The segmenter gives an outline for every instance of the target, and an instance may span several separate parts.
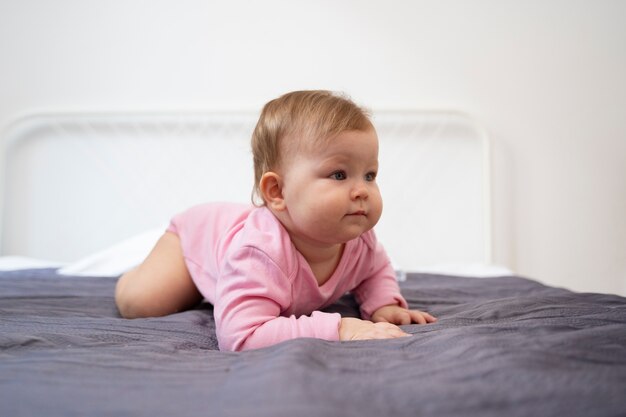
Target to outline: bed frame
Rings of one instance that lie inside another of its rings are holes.
[[[258,115],[252,112],[230,113],[79,113],[36,114],[16,120],[3,134],[2,195],[1,254],[71,262],[145,231],[164,227],[172,215],[192,205],[207,201],[228,201],[249,202],[253,179],[249,140]],[[489,145],[485,131],[466,114],[443,111],[374,112],[374,121],[380,140],[380,185],[385,202],[383,216],[376,231],[395,263],[406,271],[439,264],[491,264],[491,235]]]

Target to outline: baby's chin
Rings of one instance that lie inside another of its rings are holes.
[[[358,238],[364,234],[372,230],[373,226],[359,231],[355,231],[354,233],[347,233],[339,238],[337,243],[341,243],[344,244],[350,241]]]

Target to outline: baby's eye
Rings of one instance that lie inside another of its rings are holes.
[[[335,180],[341,181],[347,179],[347,175],[346,175],[345,171],[337,171],[333,173],[332,173],[330,177],[331,178]]]
[[[375,172],[370,172],[365,175],[365,180],[369,182],[371,182],[375,180],[377,175],[377,173]]]

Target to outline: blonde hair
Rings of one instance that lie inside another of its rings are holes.
[[[367,110],[358,106],[346,95],[324,90],[307,90],[290,92],[267,103],[264,107],[252,135],[251,143],[253,156],[255,180],[252,196],[253,203],[264,204],[259,187],[260,181],[264,173],[274,170],[278,167],[287,148],[285,142],[289,141],[290,149],[297,149],[304,144],[311,144],[321,140],[326,140],[344,131],[351,130],[358,130],[365,131],[373,127]]]

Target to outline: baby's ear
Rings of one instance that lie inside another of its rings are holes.
[[[268,207],[276,211],[281,211],[285,209],[285,204],[282,192],[282,179],[279,174],[272,172],[266,172],[261,178],[259,186],[262,196]]]

